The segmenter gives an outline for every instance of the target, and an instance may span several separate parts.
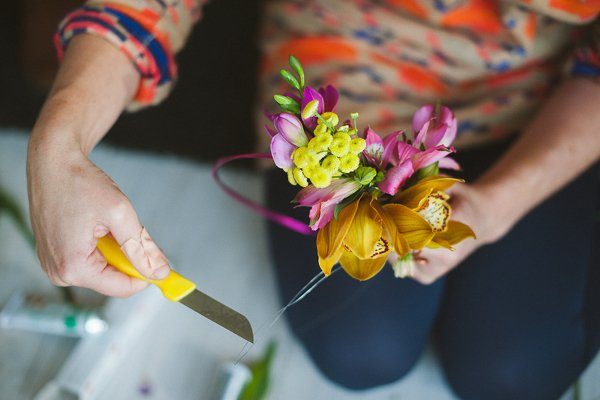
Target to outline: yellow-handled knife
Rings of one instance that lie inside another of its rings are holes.
[[[254,343],[253,331],[251,325],[245,316],[226,306],[200,291],[196,289],[196,284],[173,270],[164,280],[150,280],[140,274],[127,258],[116,241],[109,235],[98,240],[97,247],[106,259],[109,265],[130,276],[150,283],[158,287],[166,298],[173,301],[182,303],[193,310],[225,328],[250,342]]]

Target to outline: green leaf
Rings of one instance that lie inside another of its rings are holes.
[[[418,180],[421,180],[430,176],[434,176],[439,174],[439,169],[438,162],[429,165],[416,171],[416,175]]]
[[[297,58],[290,54],[289,59],[289,63],[291,67],[298,76],[300,80],[300,88],[304,88],[305,81],[305,77],[302,65],[301,64]]]
[[[289,72],[287,70],[283,69],[281,71],[280,69],[280,74],[286,81],[289,84],[296,89],[300,91],[300,85],[296,78]]]
[[[300,114],[300,104],[294,99],[288,96],[276,94],[274,95],[274,99],[278,104],[283,112],[289,112],[293,114]]]
[[[300,105],[296,103],[292,103],[294,104],[282,105],[280,105],[280,109],[284,112],[287,112],[295,115],[299,115],[300,113]]]
[[[360,166],[362,167],[358,167],[355,173],[355,179],[362,185],[368,185],[375,179],[377,175],[377,171],[374,168],[365,166]]]
[[[298,104],[297,101],[292,98],[291,97],[277,94],[274,95],[274,100],[280,105]]]
[[[252,377],[238,398],[238,400],[264,400],[268,391],[270,382],[270,375],[276,349],[276,343],[271,342],[267,348],[265,355],[250,366],[250,369],[252,373]]]
[[[413,174],[403,187],[402,190],[414,185],[423,179],[430,176],[438,175],[439,171],[438,162],[436,162],[418,170]]]
[[[8,192],[0,188],[0,214],[5,213],[12,219],[18,229],[31,246],[33,248],[35,248],[35,242],[33,234],[26,219],[17,202]]]

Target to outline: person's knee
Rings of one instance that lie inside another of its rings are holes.
[[[444,363],[444,370],[448,383],[460,398],[466,400],[477,400],[484,399],[488,400],[503,399],[519,400],[524,399],[529,400],[559,398],[568,384],[561,384],[560,380],[553,381],[548,374],[546,366],[535,367],[521,356],[517,355],[513,356],[506,355],[502,356],[488,357],[483,356],[476,362],[461,358],[450,363]]]
[[[392,383],[404,377],[414,366],[422,351],[422,346],[413,347],[402,341],[391,341],[385,338],[365,338],[360,342],[332,337],[330,338],[322,338],[317,342],[305,344],[310,356],[318,368],[327,379],[345,388],[353,390],[364,390]]]

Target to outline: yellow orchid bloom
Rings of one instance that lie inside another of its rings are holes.
[[[334,265],[339,262],[344,270],[351,276],[358,280],[367,280],[377,274],[385,264],[389,253],[394,250],[405,255],[410,249],[405,238],[398,233],[395,223],[379,204],[376,198],[364,193],[362,196],[342,209],[337,218],[332,219],[327,225],[318,231],[317,238],[317,248],[320,267],[325,274],[329,275]]]
[[[389,217],[393,220],[399,234],[404,236],[411,250],[420,250],[425,247],[435,248],[442,247],[452,250],[454,245],[469,237],[476,238],[475,234],[469,226],[457,221],[450,220],[452,211],[448,202],[449,196],[443,191],[463,180],[442,176],[433,176],[424,179],[393,197],[393,203],[387,204],[382,207]]]
[[[462,180],[440,176],[435,176],[424,179],[413,186],[401,192],[392,199],[393,203],[381,205],[375,196],[365,194],[342,209],[340,214],[317,232],[317,249],[320,266],[325,275],[329,275],[334,265],[339,262],[344,270],[356,280],[368,280],[382,269],[390,253],[394,251],[401,257],[405,256],[412,250],[420,250],[425,247],[435,248],[442,247],[453,250],[452,246],[469,237],[475,238],[474,232],[466,225],[460,222],[451,220],[451,208],[448,202],[449,196],[443,191]]]

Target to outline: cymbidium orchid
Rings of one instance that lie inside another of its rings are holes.
[[[271,137],[271,155],[276,166],[284,170],[290,183],[302,187],[294,201],[299,206],[310,207],[310,228],[317,231],[318,262],[325,275],[330,274],[334,265],[339,263],[348,274],[358,280],[370,279],[382,269],[389,255],[395,253],[402,259],[408,259],[412,253],[426,247],[452,249],[465,238],[476,236],[467,225],[451,219],[452,211],[447,190],[461,180],[439,175],[439,168],[459,169],[458,164],[447,156],[455,151],[452,145],[457,133],[457,121],[448,107],[427,105],[421,108],[414,114],[412,125],[412,140],[401,130],[382,137],[369,127],[359,132],[357,122],[359,113],[352,113],[345,123],[334,111],[340,94],[331,85],[318,90],[304,85],[304,73],[300,64],[294,57],[290,57],[290,65],[294,74],[282,69],[281,74],[296,92],[273,96],[282,112],[269,116],[273,127],[266,127]]]
[[[435,248],[442,247],[452,250],[454,245],[469,237],[475,238],[475,233],[466,225],[460,222],[451,220],[451,207],[448,201],[450,197],[445,191],[462,180],[443,176],[431,176],[400,192],[392,198],[392,202],[385,204],[383,208],[393,221],[400,233],[405,237],[411,250],[420,250],[425,247]]]
[[[474,232],[466,225],[458,221],[451,220],[451,208],[447,201],[450,196],[443,191],[462,180],[448,177],[432,176],[397,194],[391,203],[380,205],[376,198],[366,194],[351,203],[340,212],[337,219],[333,220],[317,233],[317,248],[320,267],[326,275],[330,274],[333,266],[339,262],[344,270],[351,276],[359,280],[366,280],[375,275],[383,266],[390,252],[395,251],[399,257],[404,257],[412,250],[420,250],[425,247],[434,248],[443,247],[452,251],[454,246],[469,237],[475,238]]]
[[[332,219],[330,223],[318,231],[317,238],[317,249],[319,265],[325,275],[329,275],[334,265],[339,262],[342,267],[349,275],[358,280],[368,280],[381,270],[392,250],[405,255],[409,250],[408,244],[403,236],[398,234],[393,221],[381,207],[376,198],[368,194],[363,194],[360,198],[352,202],[341,211],[336,219]]]

